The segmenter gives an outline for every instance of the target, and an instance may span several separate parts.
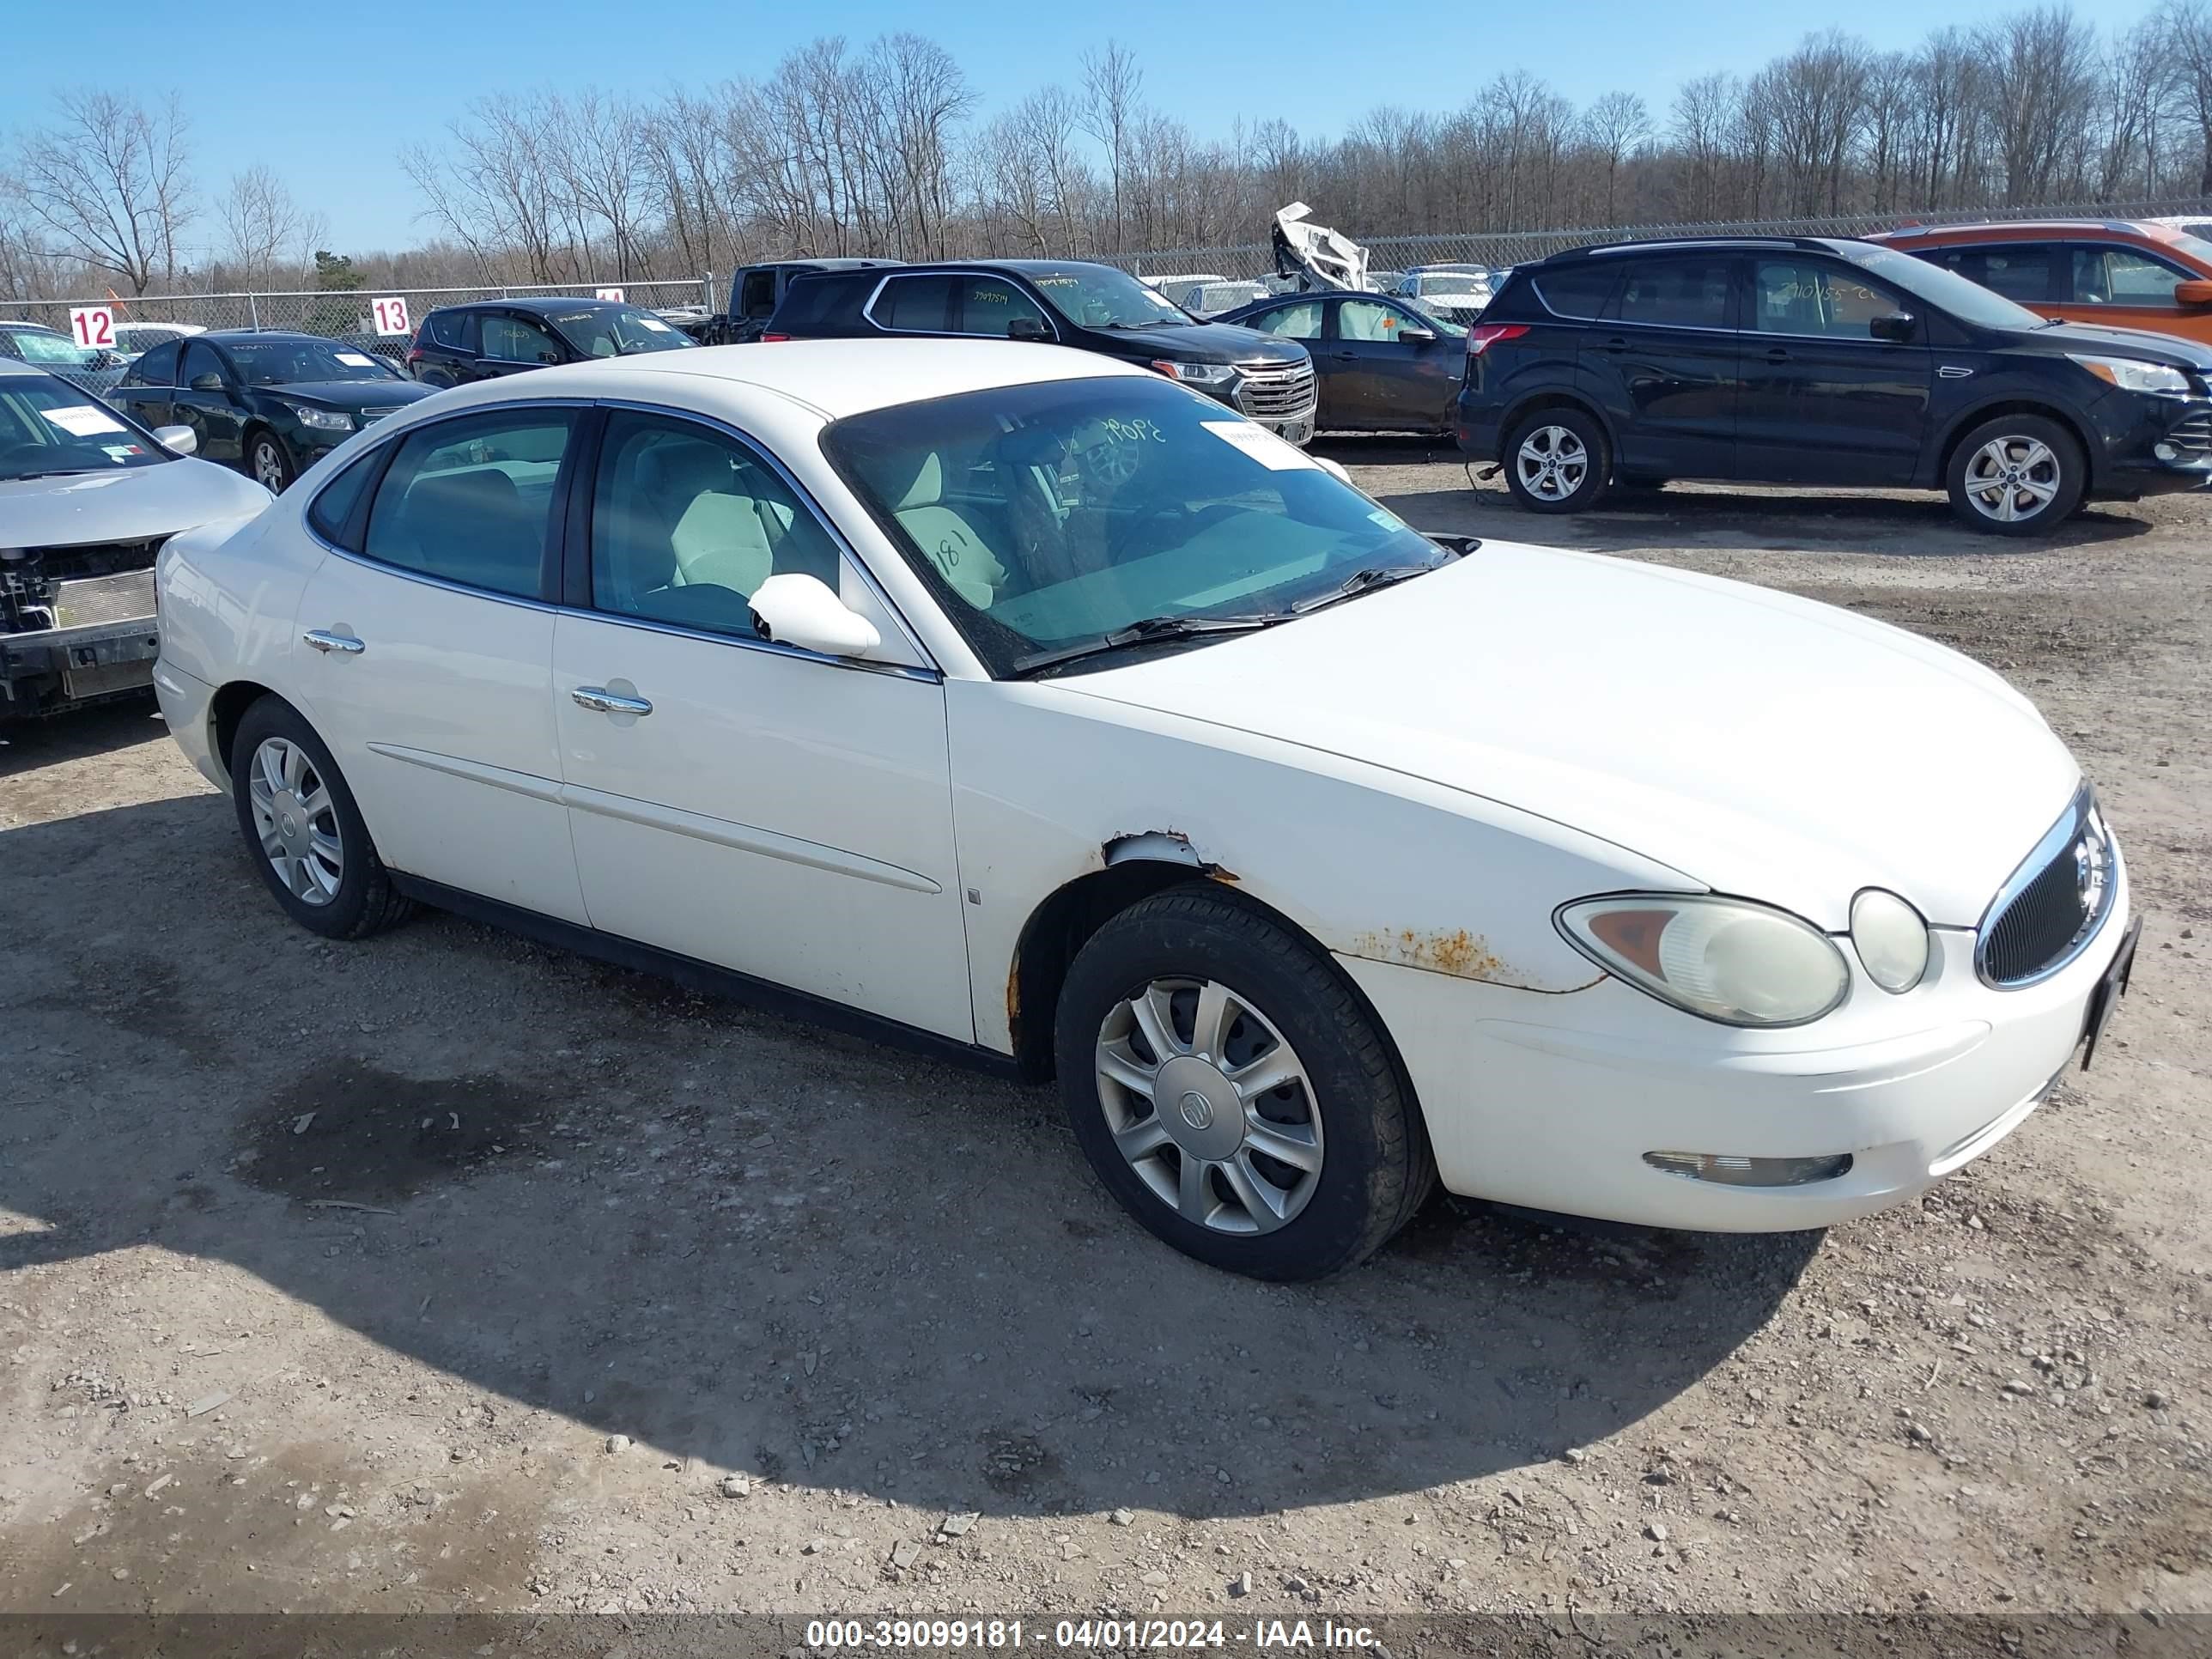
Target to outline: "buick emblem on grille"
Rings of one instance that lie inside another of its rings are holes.
[[[2093,914],[2099,908],[2106,877],[2105,851],[2093,827],[2076,842],[2074,851],[2078,898],[2084,915]]]

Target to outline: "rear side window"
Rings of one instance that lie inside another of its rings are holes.
[[[1615,313],[1622,322],[1716,329],[1729,327],[1731,261],[1724,258],[1692,258],[1640,262],[1628,267],[1622,279]]]
[[[574,416],[567,410],[525,407],[435,423],[404,438],[372,504],[362,550],[368,556],[400,568],[499,593],[536,599],[541,591],[547,531]]]
[[[1323,307],[1318,300],[1286,305],[1245,319],[1242,325],[1283,337],[1304,341],[1319,341],[1322,337]]]
[[[1620,266],[1603,261],[1594,261],[1544,272],[1530,278],[1546,307],[1562,318],[1590,320],[1601,317],[1620,279]]]
[[[849,325],[854,321],[873,280],[865,287],[858,279],[832,276],[794,277],[787,289],[782,301],[771,315],[771,329],[803,335],[817,332],[834,325]]]
[[[470,338],[472,313],[450,309],[432,313],[423,325],[424,336],[433,343],[451,349],[466,351],[471,349]]]
[[[775,307],[775,272],[772,268],[748,271],[742,279],[739,315],[747,319],[764,319],[772,314]]]
[[[153,348],[143,354],[134,364],[124,378],[126,384],[150,386],[173,386],[182,347],[179,343],[171,342]]]
[[[889,278],[870,307],[869,316],[879,327],[897,330],[940,331],[946,331],[956,278],[948,275],[926,275]]]
[[[2014,301],[2031,305],[2046,302],[2053,299],[2054,249],[2046,245],[2019,243],[1999,246],[1935,250],[1933,262]]]
[[[358,538],[347,534],[356,508],[381,459],[382,450],[368,453],[349,465],[315,496],[306,514],[311,526],[326,540],[358,551]]]

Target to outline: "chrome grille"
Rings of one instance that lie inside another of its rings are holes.
[[[1310,414],[1316,403],[1316,379],[1310,362],[1285,368],[1271,365],[1242,367],[1242,381],[1235,396],[1237,408],[1254,419],[1279,421],[1299,418]]]
[[[2166,441],[2173,445],[2182,460],[2199,463],[2212,459],[2212,413],[2198,413],[2179,422],[2166,435]]]
[[[2078,957],[2101,926],[2116,899],[2118,887],[2118,850],[2096,807],[2094,793],[2086,786],[2000,891],[1978,927],[1975,961],[1979,976],[1994,988],[2016,988],[2050,977]]]

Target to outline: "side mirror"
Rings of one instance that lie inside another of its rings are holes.
[[[1340,463],[1332,458],[1322,456],[1309,456],[1316,466],[1327,472],[1339,482],[1349,487],[1354,487],[1347,470]]]
[[[1434,330],[1416,326],[1401,326],[1396,331],[1395,337],[1399,341],[1423,344],[1433,342],[1437,337]]]
[[[222,392],[225,388],[220,374],[210,372],[194,377],[189,381],[187,389],[202,392]]]
[[[2191,279],[2177,283],[2172,295],[2178,305],[2186,307],[2212,307],[2212,280]]]
[[[762,635],[771,641],[834,657],[860,657],[879,647],[880,635],[873,623],[847,607],[835,592],[816,576],[789,572],[766,579],[750,600]]]
[[[1877,316],[1870,319],[1869,326],[1870,337],[1899,343],[1908,343],[1911,340],[1916,319],[1909,313],[1899,312]]]
[[[1042,342],[1049,339],[1049,334],[1043,325],[1033,319],[1016,318],[1008,323],[1008,337],[1018,340]]]
[[[153,437],[164,447],[180,457],[187,457],[196,454],[198,450],[197,434],[193,428],[183,425],[170,425],[153,428]]]

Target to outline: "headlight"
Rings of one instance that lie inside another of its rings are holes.
[[[351,416],[344,413],[299,404],[287,404],[286,407],[303,426],[317,429],[346,431],[353,430],[354,422]]]
[[[2069,353],[2070,359],[2100,379],[2124,391],[2169,395],[2187,395],[2191,389],[2188,377],[2181,370],[2167,366],[2130,359]]]
[[[1702,1018],[1740,1026],[1783,1026],[1805,1024],[1827,1014],[1843,1000],[1849,987],[1849,969],[1835,944],[1811,924],[1784,912],[1744,900],[1693,895],[1620,895],[1570,902],[1557,912],[1557,923],[1569,941],[1606,969],[1662,1000]]]
[[[1880,889],[1866,889],[1856,896],[1850,910],[1851,937],[1863,965],[1874,982],[1887,993],[1901,994],[1914,988],[1924,975],[1930,951],[1927,923],[1910,903],[1893,894]]]
[[[1237,372],[1234,365],[1183,362],[1159,359],[1150,365],[1156,370],[1183,384],[1208,388],[1224,386],[1236,379]]]

